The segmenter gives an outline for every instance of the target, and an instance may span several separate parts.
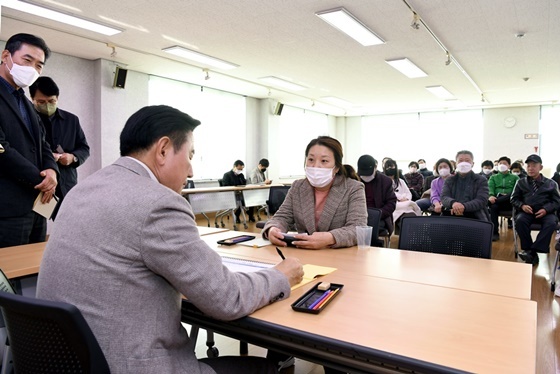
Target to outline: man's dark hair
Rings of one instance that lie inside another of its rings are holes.
[[[474,157],[472,152],[467,150],[462,150],[458,152],[457,153],[455,159],[456,160],[458,159],[459,155],[465,154],[470,155],[471,159],[475,160],[474,159]]]
[[[50,56],[51,52],[47,45],[43,39],[34,35],[24,33],[20,33],[14,35],[9,38],[5,45],[5,49],[9,51],[12,55],[21,48],[22,45],[25,44],[31,45],[39,48],[43,50],[45,57],[45,62]]]
[[[31,98],[34,98],[37,90],[46,96],[53,96],[59,97],[59,89],[57,85],[52,78],[45,76],[40,76],[30,87],[29,85],[29,90]]]
[[[121,156],[127,156],[139,152],[147,150],[162,137],[167,136],[172,140],[175,152],[179,150],[187,140],[188,133],[193,131],[201,123],[189,115],[169,106],[161,105],[156,106],[146,106],[134,113],[127,121],[120,135],[120,150]]]
[[[235,167],[240,166],[245,166],[244,162],[240,160],[237,160],[235,161],[233,166]]]
[[[481,166],[482,168],[486,166],[489,167],[493,168],[494,167],[494,163],[490,160],[486,160],[482,162]]]
[[[259,161],[259,164],[264,167],[268,167],[269,165],[269,160],[265,158],[264,158]]]
[[[509,164],[507,165],[511,165],[511,160],[510,158],[506,156],[503,156],[499,158],[498,162],[503,161],[505,161]]]

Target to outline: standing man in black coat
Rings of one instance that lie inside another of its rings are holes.
[[[32,210],[38,194],[43,193],[42,202],[47,203],[53,198],[56,189],[58,169],[49,145],[45,139],[45,131],[31,102],[26,97],[22,89],[33,83],[38,78],[49,55],[50,51],[43,39],[29,34],[16,34],[9,38],[1,54],[0,79],[0,247],[4,247],[44,241],[46,234],[46,219]]]
[[[244,168],[244,162],[240,160],[236,160],[231,171],[224,173],[222,181],[222,186],[243,186],[247,184],[247,182],[242,172]],[[240,224],[240,220],[241,208],[245,206],[242,198],[238,200],[240,207],[236,209],[235,213],[236,217],[236,222]],[[254,214],[252,206],[247,211],[249,218],[249,222],[255,222]]]
[[[49,77],[39,77],[29,88],[30,94],[34,105],[45,127],[46,133],[46,140],[50,144],[53,155],[58,164],[60,172],[59,182],[56,191],[56,195],[59,199],[59,203],[51,218],[54,220],[59,207],[69,190],[77,184],[77,167],[84,163],[90,154],[90,149],[77,116],[69,112],[63,110],[57,107],[60,90],[54,81]]]

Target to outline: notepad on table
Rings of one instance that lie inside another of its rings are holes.
[[[270,241],[267,240],[263,238],[257,238],[248,241],[237,243],[237,244],[246,246],[251,247],[258,248],[266,246],[271,244]]]
[[[338,269],[331,267],[320,266],[309,264],[304,264],[303,267],[304,273],[303,280],[299,283],[291,287],[292,290],[296,289],[304,285],[313,281],[317,278],[321,276],[329,274],[333,272]]]

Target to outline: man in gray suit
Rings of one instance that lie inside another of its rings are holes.
[[[141,109],[130,117],[121,133],[120,142],[121,157],[113,164],[93,174],[69,192],[60,210],[45,252],[39,277],[37,293],[40,298],[69,302],[79,308],[93,331],[107,359],[112,373],[274,373],[276,368],[263,358],[249,357],[225,357],[196,360],[193,343],[180,322],[181,294],[203,312],[217,319],[228,320],[240,318],[272,302],[289,297],[291,286],[300,282],[303,275],[302,265],[296,259],[288,258],[272,268],[252,273],[234,273],[222,264],[221,257],[200,238],[192,209],[186,200],[179,194],[187,178],[192,176],[193,131],[200,122],[173,108],[165,106],[154,106]]]

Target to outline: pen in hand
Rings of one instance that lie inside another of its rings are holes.
[[[281,250],[277,247],[276,248],[277,252],[280,256],[282,259],[283,260],[285,260],[285,257]]]

